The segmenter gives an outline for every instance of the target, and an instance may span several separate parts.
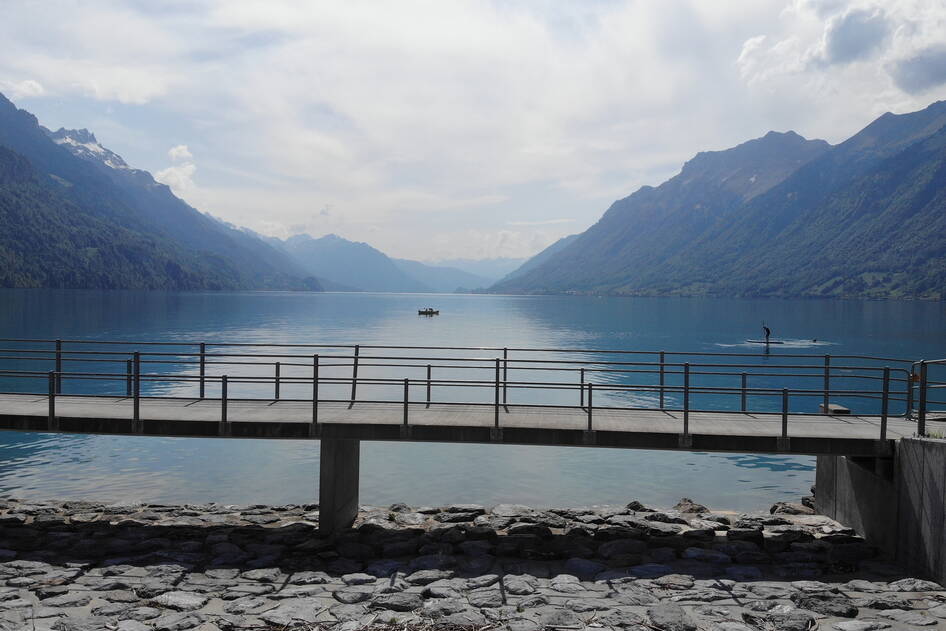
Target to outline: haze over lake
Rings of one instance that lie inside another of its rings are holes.
[[[916,358],[946,357],[946,312],[941,303],[868,301],[578,297],[257,292],[194,293],[0,290],[0,337],[32,338],[463,346],[757,352],[743,340],[758,336],[762,319],[789,345],[772,353],[853,354]],[[365,442],[362,447],[361,502],[368,504],[518,503],[566,506],[625,503],[633,499],[666,507],[684,495],[719,509],[749,510],[807,494],[814,477],[814,458],[803,457],[569,448]],[[298,503],[317,501],[318,447],[316,442],[148,438],[3,432],[0,436],[0,494],[21,497],[159,501],[163,502]],[[439,318],[418,318],[416,310],[429,304],[441,310]],[[25,390],[27,384],[6,379],[2,390]]]

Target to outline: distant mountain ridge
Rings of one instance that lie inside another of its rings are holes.
[[[286,240],[270,239],[270,243],[276,244],[292,257],[296,263],[308,272],[328,281],[329,286],[333,285],[349,291],[404,292],[429,293],[434,292],[449,293],[486,287],[492,280],[447,267],[433,266],[416,261],[392,258],[368,244],[350,241],[334,234],[314,238],[307,234],[293,236]]]
[[[491,291],[517,293],[597,293],[627,295],[689,295],[851,297],[945,299],[946,292],[946,103],[938,102],[922,111],[903,115],[885,114],[847,141],[835,146],[805,139],[794,133],[771,133],[728,150],[701,153],[686,163],[680,173],[657,187],[646,186],[613,204],[597,223],[557,252],[539,254],[545,260],[492,286]]]
[[[0,95],[0,226],[0,259],[5,263],[0,273],[0,286],[21,287],[127,288],[148,289],[321,289],[317,279],[307,274],[285,255],[251,234],[228,227],[193,209],[145,171],[130,168],[118,155],[102,147],[88,130],[59,130],[54,133],[40,126],[36,118]]]

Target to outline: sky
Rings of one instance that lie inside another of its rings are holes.
[[[371,244],[391,255],[422,260],[531,256],[559,238],[590,227],[613,201],[673,176],[697,151],[725,149],[775,129],[838,143],[885,112],[912,112],[946,96],[946,3],[941,0],[590,0],[586,2],[445,0],[382,2],[267,0],[182,1],[1,0],[3,18],[0,22],[0,91],[49,127],[86,128],[134,167],[147,169],[197,209],[271,236],[334,234]]]

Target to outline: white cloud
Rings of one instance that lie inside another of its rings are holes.
[[[173,165],[154,174],[155,180],[170,187],[174,193],[180,197],[188,196],[193,193],[196,187],[193,177],[196,172],[196,165],[190,161],[182,164]]]
[[[0,80],[0,92],[6,93],[10,98],[17,99],[23,99],[43,96],[46,92],[43,86],[37,81],[30,79],[19,81],[6,81]]]
[[[180,144],[182,145],[177,145],[168,150],[168,157],[172,162],[191,161],[193,160],[193,156],[186,145]]]
[[[431,243],[449,257],[515,252],[522,256],[596,220],[613,199],[627,195],[642,184],[657,184],[698,151],[728,147],[776,128],[838,141],[886,110],[907,111],[946,96],[937,48],[946,29],[946,6],[939,0],[670,0],[659,2],[554,3],[410,0],[366,5],[342,0],[303,4],[292,0],[206,2],[153,9],[146,3],[117,4],[104,0],[70,4],[11,0],[0,24],[0,88],[17,98],[10,86],[26,77],[44,89],[28,106],[53,96],[59,104],[46,110],[67,127],[95,127],[82,117],[104,102],[115,109],[103,117],[114,131],[107,144],[127,159],[133,146],[141,163],[197,207],[232,222],[273,234],[336,232],[404,257]],[[200,187],[195,185],[196,163],[183,143],[166,154],[169,137],[201,147]],[[120,133],[123,128],[147,132],[145,138]]]

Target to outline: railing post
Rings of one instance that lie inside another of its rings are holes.
[[[355,345],[353,358],[352,377],[352,382],[350,404],[349,408],[353,405],[356,399],[356,394],[358,370],[360,350],[360,345]]]
[[[319,377],[320,359],[318,353],[313,356],[313,369],[312,392],[312,424],[317,426],[318,422],[319,389]]]
[[[228,403],[228,375],[221,375],[221,420],[226,423],[228,419],[228,411],[227,407]]]
[[[665,408],[665,351],[660,351],[659,356],[659,408],[664,411]]]
[[[52,430],[55,426],[56,410],[55,404],[56,394],[56,376],[55,371],[50,371],[48,374],[48,429]]]
[[[927,394],[927,379],[928,369],[926,361],[924,360],[920,362],[920,374],[918,411],[917,422],[917,432],[920,437],[926,437],[926,432]]]
[[[495,427],[499,428],[499,417],[500,395],[500,358],[495,358],[495,382],[494,413],[494,423]]]
[[[199,398],[204,400],[205,396],[206,356],[206,344],[202,342],[199,345]]]
[[[429,408],[431,403],[431,390],[432,368],[431,364],[428,364],[426,368],[426,407]]]
[[[133,420],[137,421],[140,420],[140,412],[141,372],[141,367],[140,352],[135,351],[133,357],[134,376],[133,380],[134,384],[133,401]]]
[[[748,376],[746,372],[741,373],[741,412],[747,412],[747,388]]]
[[[506,406],[508,401],[507,397],[508,379],[508,348],[503,348],[503,373],[502,377],[503,383],[502,391],[503,405]]]
[[[880,440],[886,440],[888,415],[889,411],[889,399],[890,377],[890,368],[885,366],[883,373],[883,386],[881,414]]]
[[[56,381],[55,388],[57,394],[61,394],[62,390],[62,366],[63,362],[62,355],[62,340],[58,338],[55,342],[56,349],[55,352],[55,377]]]
[[[788,420],[789,400],[788,389],[783,387],[782,394],[782,417],[781,438],[788,438]]]
[[[912,416],[914,408],[914,384],[917,377],[916,373],[914,372],[915,368],[915,364],[910,366],[910,368],[907,378],[906,401],[906,408],[905,417],[909,418]]]
[[[280,384],[281,362],[275,362],[274,367],[274,396],[275,400],[280,400]]]
[[[133,376],[132,372],[133,370],[132,366],[133,362],[132,359],[126,360],[126,397],[132,397],[133,381]]]
[[[829,403],[830,387],[830,368],[831,356],[827,354],[824,357],[824,365],[823,388],[824,392],[823,397],[823,405],[824,413],[827,414],[829,409],[828,407]]]
[[[587,413],[588,431],[592,431],[593,401],[593,383],[589,381],[588,386],[588,402]]]
[[[404,388],[403,407],[403,422],[404,426],[408,426],[408,421],[409,393],[409,379],[405,378],[403,384]]]
[[[585,389],[584,391],[585,385],[585,369],[583,366],[580,370],[580,407],[584,408]]]
[[[684,364],[684,377],[683,400],[684,435],[685,436],[689,436],[689,395],[690,365],[688,362]]]

